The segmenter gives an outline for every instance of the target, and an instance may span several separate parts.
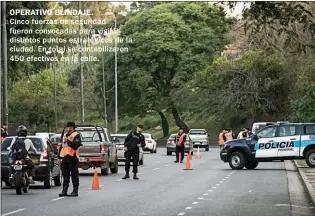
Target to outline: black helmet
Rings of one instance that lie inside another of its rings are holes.
[[[23,125],[19,125],[21,126],[18,126],[17,130],[15,131],[17,131],[17,135],[19,136],[26,137],[28,132],[27,128]]]

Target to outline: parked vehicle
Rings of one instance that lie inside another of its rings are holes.
[[[290,123],[288,124],[279,124],[266,127],[262,129],[248,138],[244,139],[239,139],[226,142],[220,154],[221,158],[224,162],[228,162],[232,169],[242,169],[245,167],[248,169],[253,169],[257,167],[259,162],[268,162],[276,160],[283,160],[304,159],[309,167],[315,167],[315,123]]]
[[[157,153],[157,145],[156,141],[153,137],[152,134],[147,133],[143,133],[143,134],[145,138],[146,145],[143,149],[143,151],[150,151],[150,153]]]
[[[37,181],[44,182],[44,187],[50,189],[53,181],[55,186],[61,186],[61,172],[60,167],[58,163],[58,151],[55,150],[50,140],[48,140],[42,137],[31,136],[26,137],[32,141],[37,151],[41,153],[40,155],[31,154],[29,155],[31,159],[35,166],[35,176],[32,180]],[[11,183],[9,181],[9,169],[11,165],[8,154],[11,147],[15,141],[16,137],[9,136],[5,138],[1,144],[1,179],[7,186],[11,186]]]
[[[86,125],[79,125],[76,127],[76,131],[81,134],[82,144],[84,145],[79,148],[80,154],[79,162],[78,167],[84,170],[88,170],[90,168],[97,168],[97,167],[101,168],[101,175],[108,175],[108,171],[110,168],[111,173],[118,173],[118,162],[117,149],[115,145],[110,141],[109,137],[109,133],[107,129],[100,126]]]
[[[167,151],[167,155],[172,155],[173,151],[174,153],[176,148],[175,140],[176,134],[171,134],[167,141],[166,146]],[[189,153],[189,151],[191,151],[191,155],[193,155],[193,146],[191,141],[189,140],[189,136],[187,136],[188,139],[186,140],[185,147],[185,153]]]
[[[52,133],[42,132],[38,132],[40,133],[36,133],[35,136],[46,138],[46,139],[50,139],[52,136],[56,134],[57,133]]]
[[[191,129],[188,134],[189,137],[192,142],[193,146],[193,148],[199,148],[197,147],[204,148],[205,148],[205,151],[209,151],[209,145],[210,147],[209,140],[210,136],[206,130],[204,129]]]
[[[28,169],[26,164],[25,166],[25,161],[21,160],[16,160],[13,165],[11,165],[13,169],[13,176],[10,182],[15,188],[16,189],[16,193],[17,195],[21,195],[23,190],[24,193],[28,193],[29,188]]]
[[[61,139],[61,134],[55,134],[50,137],[50,141],[51,141],[53,146],[55,150],[59,150],[60,145],[62,144]]]
[[[125,138],[126,138],[128,134],[111,134],[111,138],[112,142],[116,145],[117,149],[117,154],[119,163],[120,162],[125,162],[125,157],[124,152],[125,154],[124,148],[124,144]],[[140,146],[139,149],[139,165],[143,165],[143,156],[144,158],[143,150]],[[132,161],[131,162],[132,164]]]

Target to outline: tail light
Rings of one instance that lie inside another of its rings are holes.
[[[101,153],[105,153],[106,149],[106,146],[103,144],[101,144],[100,147],[100,151]]]
[[[18,160],[14,163],[20,165],[22,164],[22,161],[20,160]]]
[[[41,154],[40,162],[41,161],[48,161],[49,157],[48,159],[48,153],[46,148]]]
[[[171,144],[172,143],[171,140],[168,140],[167,144]]]

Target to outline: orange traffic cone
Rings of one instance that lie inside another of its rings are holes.
[[[189,156],[187,156],[185,168],[184,170],[192,170],[191,166],[190,168],[191,153],[190,151],[188,155]]]
[[[197,152],[197,153],[195,157],[196,159],[200,159],[201,158],[200,153],[199,146]]]
[[[100,188],[99,182],[98,175],[97,171],[95,169],[92,185],[92,190],[99,190]]]

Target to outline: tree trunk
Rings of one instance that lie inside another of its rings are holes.
[[[167,137],[169,134],[169,124],[164,114],[162,113],[164,112],[158,111],[159,116],[160,115],[162,123],[163,135],[163,137]]]
[[[172,112],[175,122],[175,124],[179,127],[183,127],[185,133],[188,133],[189,132],[189,128],[188,127],[181,119],[176,108],[172,108]]]

